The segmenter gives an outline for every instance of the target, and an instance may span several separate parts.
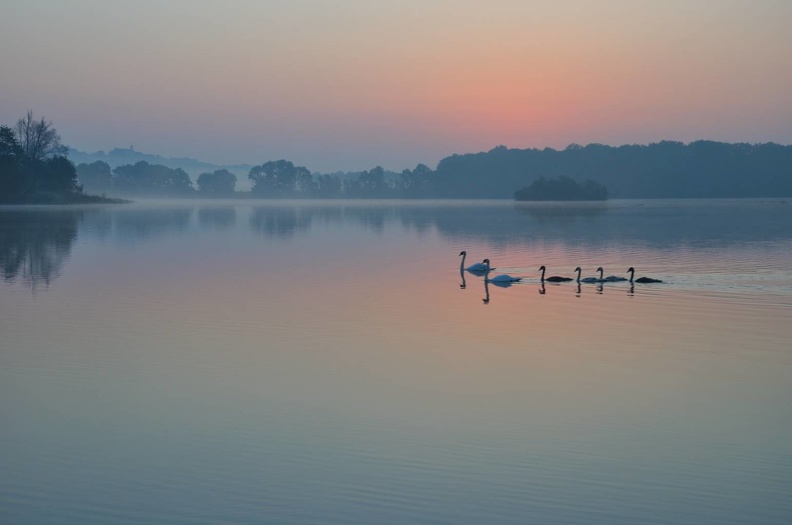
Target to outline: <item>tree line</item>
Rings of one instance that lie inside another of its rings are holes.
[[[608,188],[608,198],[708,198],[792,196],[792,147],[773,143],[757,144],[733,144],[700,140],[688,144],[666,141],[645,145],[627,145],[615,147],[598,144],[583,146],[572,144],[563,150],[545,149],[509,149],[501,145],[487,152],[450,156],[440,161],[435,171],[436,192],[446,198],[511,198],[516,189],[528,186],[541,177],[552,178],[567,177],[580,181],[589,179]]]
[[[426,196],[432,172],[427,166],[420,164],[413,170],[408,169],[395,176],[389,174],[380,166],[349,176],[342,174],[325,174],[313,173],[303,166],[297,166],[286,160],[275,160],[255,166],[249,171],[248,178],[252,185],[249,196],[264,198],[418,198]],[[122,165],[113,169],[105,161],[96,161],[90,164],[82,163],[76,167],[79,182],[92,192],[136,196],[157,196],[180,197],[196,196],[211,197],[229,197],[240,196],[243,192],[236,192],[237,176],[225,169],[201,173],[194,184],[185,170],[141,161],[131,165]]]
[[[590,179],[580,182],[568,177],[560,177],[556,179],[548,179],[544,177],[540,177],[529,186],[522,188],[514,193],[515,200],[522,201],[596,201],[607,200],[608,196],[607,187]]]
[[[92,198],[85,193],[138,196],[186,197],[333,198],[513,198],[518,190],[532,187],[545,199],[566,199],[574,189],[580,195],[602,195],[603,186],[609,198],[700,198],[792,196],[792,147],[775,144],[732,144],[701,140],[689,144],[667,141],[645,145],[608,146],[599,144],[571,145],[564,149],[511,149],[499,146],[487,152],[449,156],[441,160],[434,171],[423,163],[399,173],[388,172],[379,166],[361,172],[328,174],[314,173],[285,159],[265,162],[249,169],[250,192],[236,191],[237,176],[225,168],[201,173],[194,182],[184,170],[141,161],[112,168],[104,161],[75,165],[66,157],[67,151],[51,122],[35,118],[31,110],[12,127],[0,126],[0,203],[49,202],[89,202]]]
[[[647,145],[628,145],[616,147],[594,144],[583,146],[573,144],[564,149],[510,149],[500,146],[487,152],[449,156],[440,161],[434,170],[423,163],[399,173],[386,172],[381,166],[353,174],[328,174],[314,173],[287,160],[269,161],[250,169],[248,178],[252,186],[249,196],[268,198],[513,198],[516,191],[533,186],[543,199],[562,200],[592,195],[595,200],[603,197],[603,186],[609,198],[708,198],[792,196],[792,147],[775,144],[732,144],[700,140],[689,144],[664,141]],[[236,190],[237,176],[225,169],[199,174],[195,186],[184,170],[144,162],[111,168],[106,162],[77,165],[78,181],[93,192],[138,195],[229,197],[242,194]]]
[[[14,127],[0,126],[0,203],[11,203],[70,202],[77,201],[82,195],[82,188],[78,181],[74,164],[66,157],[67,148],[61,144],[61,138],[50,122],[35,118],[33,112],[29,111],[24,117],[19,119]]]

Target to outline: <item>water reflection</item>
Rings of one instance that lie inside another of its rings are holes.
[[[44,211],[40,208],[4,209],[2,219],[6,229],[1,246],[5,280],[11,281],[22,272],[27,282],[48,282],[59,274],[70,246],[79,234],[105,242],[114,240],[139,242],[156,237],[181,234],[189,229],[206,230],[244,230],[245,224],[253,234],[276,241],[307,234],[317,228],[340,230],[351,224],[381,234],[390,226],[421,235],[431,233],[465,246],[485,244],[489,249],[530,249],[545,245],[560,246],[584,259],[591,253],[610,249],[624,251],[713,248],[752,243],[787,241],[792,239],[792,207],[782,201],[616,201],[594,204],[536,204],[449,202],[368,203],[364,202],[300,202],[197,204],[188,201]],[[59,237],[57,243],[46,246],[56,247],[37,254],[24,239],[43,238],[48,235]],[[463,274],[460,287],[467,287]],[[20,242],[29,247],[20,251]]]
[[[539,224],[547,225],[562,224],[567,228],[574,229],[580,228],[587,229],[591,220],[602,216],[608,212],[609,204],[605,202],[586,202],[578,203],[574,202],[566,203],[560,206],[556,203],[539,202],[533,203],[520,202],[515,204],[515,209],[520,213],[527,214]]]
[[[81,218],[79,226],[80,234],[89,236],[101,241],[106,241],[112,239],[114,235],[114,230],[113,223],[115,214],[101,208],[100,210],[88,211],[83,212]]]
[[[192,213],[192,208],[169,208],[131,209],[123,207],[109,211],[112,216],[114,233],[118,238],[131,241],[138,241],[147,239],[154,236],[177,233],[183,231],[189,226]]]
[[[19,277],[34,290],[41,285],[47,285],[60,274],[65,260],[69,257],[73,244],[77,237],[78,226],[82,213],[67,211],[44,211],[40,212],[18,211],[0,211],[0,265],[3,271],[3,278],[9,282],[13,282]]]
[[[347,217],[351,218],[365,227],[371,229],[380,235],[384,230],[387,222],[399,219],[399,214],[397,209],[393,207],[352,207],[347,209]]]
[[[516,281],[507,281],[487,280],[489,281],[484,281],[490,283],[495,286],[503,288],[508,288],[512,286]]]
[[[490,304],[490,292],[489,285],[491,285],[500,288],[510,288],[515,282],[501,281],[495,281],[482,279],[484,286],[485,296],[483,300],[485,304]]]
[[[575,297],[581,297],[583,289],[581,283],[577,282],[573,284],[573,292]],[[540,282],[537,290],[539,295],[547,295],[547,288],[544,282]],[[594,290],[597,295],[604,295],[604,283],[597,283]],[[634,285],[630,284],[626,291],[627,296],[635,296],[635,289]],[[560,289],[564,288],[565,285],[552,282],[550,286]]]
[[[548,241],[546,247],[504,237],[515,249],[497,249],[498,226],[518,213],[510,206],[383,207],[390,211],[374,214],[347,206],[236,204],[234,216],[201,211],[221,208],[199,201],[150,207],[157,219],[138,228],[128,223],[145,219],[146,206],[84,208],[62,218],[39,211],[14,220],[0,219],[3,266],[12,253],[61,255],[62,286],[51,286],[45,297],[30,297],[21,282],[24,263],[14,273],[22,292],[0,283],[0,396],[3,400],[0,466],[0,515],[17,516],[20,523],[184,522],[219,521],[254,523],[265,513],[274,523],[520,523],[527,515],[542,523],[643,523],[663,521],[699,525],[740,521],[784,523],[792,510],[790,464],[790,297],[774,295],[776,287],[790,287],[790,241],[768,248],[736,243],[714,254],[679,243],[670,251],[615,245],[609,252],[554,235],[552,217],[539,228],[528,213],[518,217],[537,228],[523,234]],[[631,298],[628,282],[591,285],[538,283],[538,261],[565,274],[576,265],[622,269],[634,264],[651,276],[675,263],[668,285],[648,285]],[[459,249],[466,247],[476,258],[491,257],[502,272],[531,278],[504,291],[465,271],[457,281]],[[485,237],[479,242],[446,233],[438,224],[478,214]],[[722,267],[731,272],[718,282],[750,284],[751,294],[694,294]],[[222,501],[235,501],[233,516],[215,516]],[[769,253],[776,257],[757,274],[752,263]]]
[[[360,203],[272,205],[256,207],[251,224],[256,232],[281,238],[309,229],[314,223],[331,224],[353,222],[380,233],[391,223],[420,233],[434,229],[444,236],[468,240],[485,240],[494,245],[511,245],[556,240],[584,245],[636,242],[657,247],[689,243],[708,246],[741,241],[792,239],[792,207],[781,201],[614,201],[600,204],[487,204],[463,202],[458,204],[446,202],[414,204],[384,204],[370,205]]]
[[[214,228],[220,230],[227,230],[236,224],[236,208],[231,206],[224,207],[207,207],[198,209],[198,220],[201,227],[208,229]]]
[[[310,229],[316,210],[308,208],[278,206],[254,207],[250,221],[250,225],[253,231],[267,237],[284,238],[292,237],[298,231],[307,231]]]

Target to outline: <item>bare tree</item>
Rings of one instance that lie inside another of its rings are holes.
[[[16,128],[16,133],[17,139],[26,156],[32,159],[41,160],[49,156],[66,155],[68,151],[67,147],[61,144],[61,137],[52,126],[52,122],[48,122],[43,118],[36,120],[32,110],[29,110],[25,116],[17,121]]]

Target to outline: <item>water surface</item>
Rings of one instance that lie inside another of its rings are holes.
[[[126,206],[0,208],[0,501],[2,523],[712,523],[789,523],[792,518],[792,269],[792,204],[782,200],[758,201],[612,201],[605,204],[525,205],[503,202],[323,202],[205,201],[140,203]],[[537,268],[544,263],[552,274],[571,275],[574,267],[623,275],[628,265],[664,284],[539,285]],[[471,263],[489,257],[498,270],[526,278],[509,288],[485,286],[480,276],[460,273],[458,252],[464,248]]]

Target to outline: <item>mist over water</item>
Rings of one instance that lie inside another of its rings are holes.
[[[0,419],[0,522],[19,523],[526,523],[788,523],[792,512],[792,382],[792,268],[792,203],[782,199],[732,201],[618,201],[563,205],[474,202],[152,201],[123,206],[0,208]],[[663,284],[539,284],[540,264],[552,275],[573,276],[573,268],[626,276],[625,269],[664,280]],[[488,257],[499,272],[525,277],[510,287],[485,286],[481,276],[459,272],[459,250],[467,250],[468,264]]]

